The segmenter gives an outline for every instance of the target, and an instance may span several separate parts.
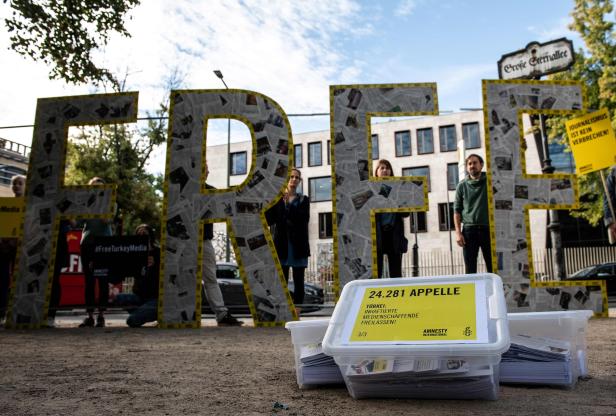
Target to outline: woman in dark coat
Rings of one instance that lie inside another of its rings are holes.
[[[403,218],[409,215],[408,213],[381,213],[376,215],[377,264],[379,278],[383,277],[383,257],[387,254],[389,270],[389,277],[402,277],[402,272],[401,268],[402,260],[402,254],[406,252],[408,248],[408,242],[404,235],[404,227]],[[381,159],[377,164],[374,175],[377,177],[382,177],[393,176],[393,169],[389,160]]]
[[[289,267],[293,270],[294,293],[293,298],[295,305],[301,305],[304,300],[304,276],[307,265],[307,259],[310,255],[308,239],[308,229],[310,206],[309,197],[297,192],[297,187],[301,181],[301,171],[292,168],[290,179],[284,196],[267,212],[266,217],[272,229],[275,247],[282,266],[285,279],[288,283]]]

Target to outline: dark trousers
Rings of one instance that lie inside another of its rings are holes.
[[[384,254],[387,254],[388,258],[389,276],[393,278],[402,277],[401,264],[402,266],[402,254],[399,253],[387,252],[384,253],[377,250],[377,257],[378,277],[382,279],[383,271],[383,264]]]
[[[292,267],[293,271],[294,292],[293,293],[293,301],[295,305],[299,305],[303,304],[304,300],[304,281],[305,267]],[[286,283],[288,283],[289,275],[289,266],[284,266],[283,264],[282,268]]]
[[[48,318],[55,318],[57,311],[59,307],[61,296],[60,273],[61,266],[57,266],[53,276],[50,301],[48,309]]]
[[[4,319],[6,315],[10,285],[11,275],[11,262],[9,255],[2,255],[0,258],[0,319]]]
[[[379,278],[383,278],[383,263],[384,255],[388,256],[389,276],[395,278],[402,277],[402,253],[398,252],[394,249],[394,238],[403,238],[394,234],[392,231],[381,231],[381,241],[377,243],[377,269]]]
[[[462,231],[465,242],[463,249],[463,253],[465,264],[465,273],[472,274],[477,272],[477,260],[479,249],[481,249],[488,273],[492,273],[491,243],[489,226],[473,226],[467,227],[465,226]]]
[[[83,271],[85,278],[85,295],[86,311],[89,313],[93,312],[96,306],[98,306],[99,311],[104,311],[108,303],[109,293],[108,277],[98,277],[99,294],[98,305],[96,305],[95,294],[95,283],[96,279],[93,274],[93,270],[90,266],[91,260],[92,246],[81,246],[81,258]]]

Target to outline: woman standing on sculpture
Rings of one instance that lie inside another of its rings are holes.
[[[266,217],[272,228],[274,242],[282,267],[285,279],[288,283],[290,267],[292,269],[294,286],[293,299],[298,315],[301,309],[297,306],[304,303],[304,276],[307,265],[307,259],[310,255],[308,236],[308,229],[310,205],[309,197],[297,192],[297,188],[301,182],[301,172],[293,167],[286,191],[282,198],[267,212]]]
[[[404,227],[403,218],[409,215],[408,213],[381,213],[376,215],[376,233],[378,278],[383,277],[383,257],[387,254],[389,270],[389,277],[402,277],[402,272],[401,268],[402,260],[402,254],[407,252],[408,246],[408,242],[404,235]],[[388,160],[380,159],[376,166],[374,174],[377,177],[386,177],[393,176],[393,169],[391,164]]]

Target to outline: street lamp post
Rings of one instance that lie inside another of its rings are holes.
[[[230,172],[231,168],[230,151],[230,119],[228,119],[227,140],[227,165],[226,180],[227,178],[226,184],[227,188],[230,188]],[[230,240],[228,234],[228,230],[227,228],[226,243],[226,252],[225,259],[226,257],[226,262],[230,262]],[[214,74],[221,80],[226,89],[230,89],[229,88],[224,80],[222,72],[219,70],[213,70]]]
[[[414,240],[414,244],[412,248],[412,277],[419,277],[419,270],[418,247],[417,231],[418,227],[418,217],[417,212],[413,211],[413,224]]]

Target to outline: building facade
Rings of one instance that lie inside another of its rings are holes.
[[[464,174],[464,158],[473,152],[485,158],[485,139],[483,130],[483,113],[479,111],[468,111],[443,115],[407,118],[373,123],[371,127],[372,159],[372,173],[379,158],[391,161],[395,176],[427,176],[429,208],[427,212],[418,212],[405,219],[405,233],[412,247],[415,241],[414,223],[417,224],[417,241],[420,251],[460,251],[455,242],[453,219],[453,206],[456,185]],[[302,192],[310,196],[311,204],[309,232],[311,253],[318,254],[320,245],[332,243],[332,191],[331,186],[332,170],[330,154],[330,130],[324,130],[293,135],[295,164],[302,172]],[[250,142],[231,143],[230,156],[230,185],[241,184],[250,170],[252,146]],[[209,183],[219,188],[226,188],[226,145],[207,147],[206,156],[210,172]]]

